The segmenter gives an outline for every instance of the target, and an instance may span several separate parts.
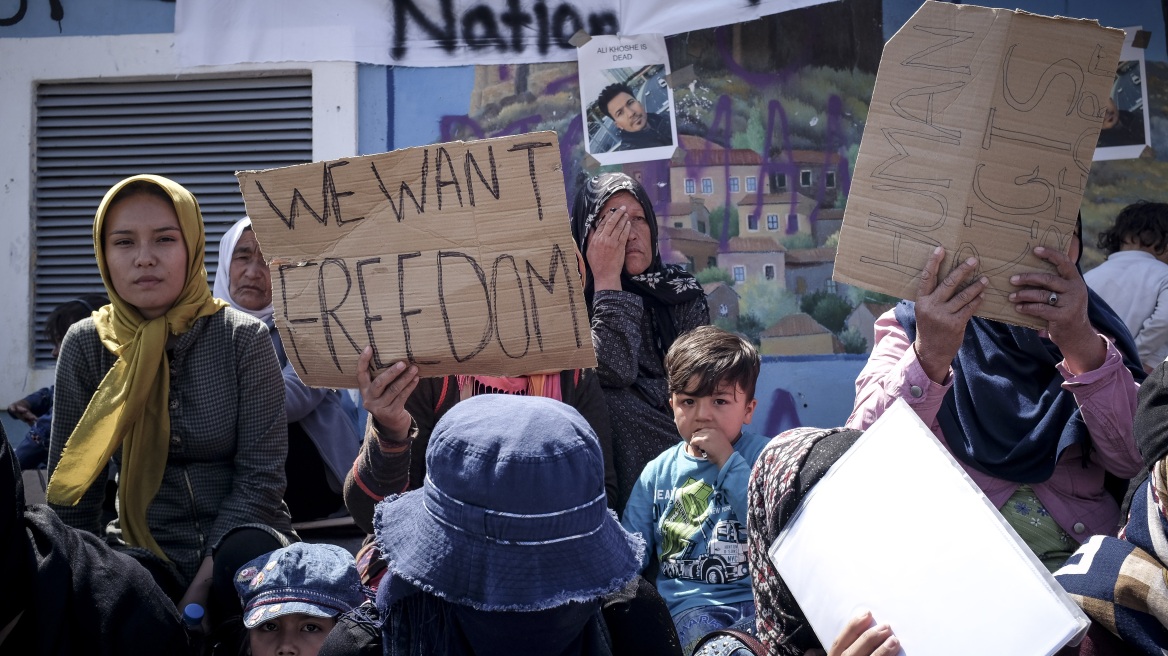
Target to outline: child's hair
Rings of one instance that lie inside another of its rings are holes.
[[[1111,228],[1099,234],[1097,246],[1110,254],[1120,251],[1125,243],[1134,243],[1145,248],[1150,248],[1155,254],[1161,254],[1168,250],[1168,204],[1141,200],[1126,207],[1120,212]]]
[[[681,393],[696,396],[711,396],[720,384],[733,384],[745,390],[747,402],[754,398],[756,382],[760,371],[760,360],[757,350],[749,341],[715,326],[705,325],[685,333],[675,340],[664,359],[669,393]],[[698,385],[691,387],[695,375],[698,380]]]
[[[69,328],[73,324],[89,316],[99,308],[109,303],[108,297],[100,294],[87,294],[58,305],[47,317],[44,328],[44,337],[54,345],[60,344]]]

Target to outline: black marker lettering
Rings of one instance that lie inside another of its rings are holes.
[[[524,32],[533,21],[531,14],[523,11],[518,0],[507,0],[507,10],[499,14],[499,20],[511,30],[510,42],[512,51],[516,53],[524,52],[523,36]]]
[[[562,269],[565,277],[576,345],[579,349],[582,345],[581,330],[578,324],[576,300],[574,296],[573,289],[567,282],[570,271],[568,267],[568,259],[558,244],[554,244],[552,255],[548,269],[549,275],[545,280],[528,260],[526,267],[529,293],[531,298],[531,314],[538,345],[543,351],[542,333],[539,319],[538,306],[534,289],[533,278],[538,281],[545,291],[550,294],[554,294],[557,269]]]
[[[552,16],[553,34],[556,44],[561,48],[569,49],[573,47],[568,40],[585,26],[580,16],[571,5],[561,3]]]
[[[421,202],[418,201],[409,185],[404,180],[400,184],[397,203],[396,204],[383,182],[375,163],[370,163],[372,171],[378,182],[379,189],[389,202],[396,218],[397,222],[401,223],[405,210],[404,197],[408,195],[419,215],[424,214],[426,198],[426,190],[428,175],[428,149],[423,151],[424,155],[421,173]]]
[[[493,310],[491,306],[490,294],[484,273],[481,267],[473,257],[464,253],[451,251],[439,251],[437,256],[438,274],[438,296],[449,346],[452,355],[458,363],[467,361],[473,358],[485,348],[494,332],[495,323]],[[478,278],[487,302],[487,321],[479,343],[471,352],[465,355],[459,355],[456,348],[453,335],[450,316],[444,293],[444,261],[448,258],[461,258],[470,264]]]
[[[405,260],[413,258],[420,257],[421,253],[416,251],[409,253],[402,253],[397,256],[398,268],[399,311],[402,324],[407,361],[412,364],[439,364],[438,360],[423,361],[415,359],[412,349],[408,317],[422,313],[421,309],[406,310],[404,295],[404,271],[403,264]]]
[[[469,204],[474,208],[475,202],[471,172],[472,164],[479,179],[496,201],[500,199],[500,189],[495,160],[493,156],[493,146],[488,146],[487,150],[488,154],[491,177],[491,183],[487,182],[481,170],[470,149],[467,150],[464,167]]]
[[[307,324],[314,323],[318,321],[317,317],[307,318],[291,319],[288,314],[287,283],[285,273],[286,270],[318,266],[314,263],[309,263],[302,267],[291,264],[281,264],[278,268],[278,275],[280,280],[281,294],[283,306],[283,311],[285,322],[289,324]],[[308,370],[300,356],[295,342],[294,331],[290,330],[280,336],[292,346],[293,352],[300,366],[300,372],[307,374]]]
[[[522,352],[517,355],[511,353],[504,344],[500,329],[501,321],[497,321],[495,330],[497,341],[504,354],[513,359],[523,358],[529,351],[531,340],[531,331],[529,325],[527,302],[524,293],[522,281],[515,258],[507,254],[502,254],[495,259],[492,269],[491,291],[493,310],[493,316],[501,317],[498,306],[500,293],[498,282],[500,263],[508,260],[514,274],[518,294],[523,310],[523,324],[526,340]]]
[[[379,353],[374,334],[372,324],[383,320],[381,315],[372,315],[369,304],[363,269],[365,265],[381,263],[381,257],[358,260],[355,265],[359,291],[361,298],[366,332],[372,351],[374,369],[380,370],[389,366],[380,360]]]
[[[540,0],[532,7],[538,22],[538,49],[540,54],[547,54],[550,48],[550,39],[549,18],[547,8],[543,0]]]
[[[526,142],[513,145],[508,149],[509,153],[527,149],[528,153],[528,158],[529,174],[533,189],[539,220],[543,221],[543,216],[541,198],[536,173],[534,152],[536,148],[548,147],[552,144],[548,142]]]
[[[361,221],[365,217],[356,217],[348,220],[344,219],[341,210],[340,199],[354,195],[353,191],[337,192],[332,169],[350,164],[349,160],[343,160],[326,164],[324,170],[322,196],[325,201],[325,222],[326,224],[330,207],[336,218],[338,227],[349,222]]]
[[[589,15],[589,33],[592,36],[605,35],[615,35],[619,33],[619,20],[615,13],[610,11],[593,13]],[[757,2],[760,0],[752,0],[752,2]]]
[[[441,212],[443,205],[443,201],[442,190],[444,186],[454,185],[458,198],[459,206],[463,207],[461,188],[454,170],[452,160],[449,154],[444,147],[439,147],[437,151],[435,165],[435,183],[437,195],[438,208]],[[444,180],[442,177],[443,169],[442,167],[444,158],[450,174],[450,180]]]
[[[332,332],[332,324],[335,323],[357,354],[362,350],[348,332],[340,321],[336,312],[346,301],[352,286],[351,277],[343,260],[335,258],[327,258],[322,261],[318,273],[318,296],[320,311],[320,316],[327,344],[333,361],[338,371],[343,372],[335,347]],[[328,307],[326,295],[326,281],[325,268],[328,264],[337,267],[344,273],[346,284],[345,292],[340,301],[332,307]]]
[[[302,205],[318,222],[325,223],[326,219],[319,214],[308,204],[303,195],[298,188],[293,188],[293,194],[288,214],[286,215],[279,209],[264,188],[260,181],[256,179],[256,186],[259,191],[269,206],[285,224],[290,229],[295,229],[295,223],[296,219],[299,215],[299,206]]]
[[[394,59],[401,59],[406,55],[407,18],[412,17],[417,23],[438,46],[448,53],[453,53],[456,48],[456,26],[452,0],[439,0],[442,11],[442,19],[444,24],[441,28],[422,12],[412,0],[393,0],[394,10],[394,44],[391,51]]]
[[[508,49],[500,35],[494,13],[488,5],[480,5],[465,12],[462,17],[462,38],[469,48],[474,51],[486,49],[492,46],[504,52]],[[481,28],[481,34],[476,30],[476,26]]]

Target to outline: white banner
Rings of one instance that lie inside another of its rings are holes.
[[[180,64],[185,67],[292,61],[352,61],[381,65],[440,66],[575,61],[576,48],[567,41],[581,29],[591,35],[657,33],[669,35],[746,21],[796,8],[824,3],[830,0],[593,0],[354,0],[329,3],[318,0],[177,0],[175,21],[176,43]]]

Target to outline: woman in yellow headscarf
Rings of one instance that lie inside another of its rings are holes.
[[[204,265],[204,228],[197,201],[188,190],[166,178],[143,174],[122,180],[107,192],[97,211],[93,232],[96,259],[111,303],[67,331],[58,360],[49,460],[49,503],[67,524],[99,534],[102,501],[111,457],[118,467],[118,517],[103,530],[108,540],[137,558],[181,607],[194,601],[206,607],[213,625],[241,612],[231,580],[238,565],[296,539],[282,498],[286,484],[283,465],[287,448],[283,381],[264,323],[211,297]]]

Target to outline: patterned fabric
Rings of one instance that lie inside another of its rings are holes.
[[[753,600],[737,603],[717,605],[707,605],[693,608],[676,616],[674,620],[684,655],[695,654],[695,649],[708,634],[724,629],[731,629],[753,634],[756,618],[755,608]]]
[[[197,320],[190,330],[179,337],[169,355],[169,450],[161,484],[145,516],[154,539],[188,582],[228,529],[257,522],[288,536],[294,536],[282,497],[285,489],[284,463],[287,447],[283,383],[267,331],[261,321],[227,308],[211,316]],[[62,448],[106,372],[113,366],[116,356],[102,346],[91,318],[73,325],[63,343],[57,368],[56,399],[49,462],[50,474],[60,458]],[[66,524],[100,535],[101,506],[107,478],[105,468],[76,506],[52,506]],[[105,531],[112,539],[121,539],[120,523],[115,520]],[[121,462],[120,450],[112,459]]]
[[[91,315],[102,345],[119,357],[104,375],[101,385],[85,398],[90,401],[68,437],[68,449],[55,455],[56,468],[46,491],[49,500],[58,504],[76,504],[104,471],[115,450],[122,454],[123,479],[118,488],[119,515],[127,542],[165,558],[164,551],[152,535],[147,513],[162,481],[168,451],[169,415],[165,411],[169,390],[166,348],[169,338],[187,333],[198,319],[218,313],[227,304],[211,297],[204,262],[205,237],[202,216],[196,199],[187,189],[165,177],[139,174],[122,180],[107,191],[96,213],[92,232],[96,261],[110,302]],[[117,293],[106,261],[103,225],[121,190],[134,183],[147,183],[161,188],[171,200],[186,250],[187,267],[183,289],[163,315],[147,319]]]
[[[749,484],[748,557],[757,613],[757,634],[770,656],[801,656],[809,649],[822,647],[786,584],[769,559],[768,550],[814,484],[818,482],[834,462],[854,444],[862,432],[843,428],[823,429],[802,427],[787,431],[774,438],[756,462]]]
[[[705,306],[705,292],[689,272],[677,266],[663,264],[659,250],[657,218],[648,195],[639,183],[624,173],[605,173],[589,179],[576,195],[572,210],[572,229],[574,238],[585,263],[584,295],[590,314],[594,313],[595,304],[592,275],[587,263],[589,237],[600,221],[598,214],[608,200],[617,193],[624,192],[633,195],[642,209],[649,228],[652,248],[652,260],[648,268],[639,275],[631,276],[621,271],[621,289],[642,297],[644,308],[652,318],[650,334],[654,339],[658,359],[663,358],[672,342],[687,329],[676,323],[671,308],[699,301]]]
[[[1021,485],[1000,509],[1001,514],[1048,569],[1052,573],[1061,567],[1078,546],[1077,542],[1059,526],[1028,485]]]
[[[952,454],[963,463],[983,473],[1018,483],[1042,483],[1050,480],[1059,460],[1072,445],[1079,445],[1088,460],[1094,444],[1084,416],[1084,410],[1057,365],[1064,359],[1057,345],[1035,330],[975,316],[966,325],[964,340],[951,365],[953,381],[936,416]],[[1146,378],[1133,341],[1123,323],[1099,296],[1088,289],[1087,317],[1093,330],[1114,344],[1136,384]],[[893,310],[911,342],[916,339],[915,303],[902,300]],[[1009,412],[984,412],[984,408],[1008,408]]]
[[[1130,518],[1120,538],[1096,535],[1080,547],[1054,576],[1086,614],[1124,642],[1129,653],[1162,656],[1168,649],[1168,551],[1168,523],[1159,505],[1153,481],[1163,481],[1163,461],[1155,466],[1161,471],[1140,486],[1133,498]]]
[[[377,424],[371,420],[360,453],[345,481],[344,489],[345,503],[356,524],[369,533],[373,532],[374,506],[386,496],[421,487],[426,473],[425,457],[431,433],[437,421],[461,400],[457,377],[450,376],[445,378],[425,378],[420,381],[405,406],[413,419],[416,433],[406,445],[387,450],[384,442],[379,442]],[[558,374],[558,387],[563,402],[573,407],[588,421],[600,442],[606,470],[605,476],[609,507],[614,508],[617,477],[613,468],[612,445],[608,414],[596,373],[593,369],[566,370]],[[402,469],[401,451],[406,451],[408,465]]]
[[[647,463],[681,440],[667,403],[669,397],[662,358],[656,350],[652,319],[644,309],[641,298],[631,292],[602,290],[595,295],[592,319],[592,338],[598,361],[597,371],[606,401],[612,433],[612,445],[617,488],[616,509],[622,510],[637,479]],[[709,323],[708,309],[704,297],[682,305],[667,308],[681,333]]]

